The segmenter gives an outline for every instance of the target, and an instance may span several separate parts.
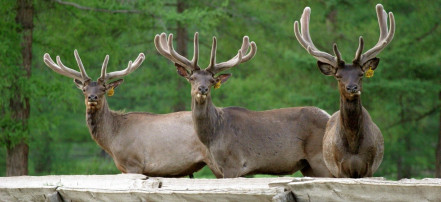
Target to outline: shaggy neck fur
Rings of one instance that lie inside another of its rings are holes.
[[[355,153],[358,151],[360,140],[362,137],[361,129],[363,121],[362,117],[362,112],[361,97],[359,96],[354,97],[354,99],[350,100],[346,99],[345,97],[341,95],[340,102],[340,113],[341,129],[341,133],[346,137],[349,147],[350,152]]]
[[[211,95],[207,95],[205,102],[200,104],[198,104],[193,96],[192,101],[192,116],[196,132],[199,138],[204,145],[209,146],[212,141],[215,137],[214,135],[218,125],[221,117],[221,110],[214,106],[211,99]]]
[[[111,153],[108,147],[110,142],[109,137],[112,132],[112,128],[114,116],[114,113],[109,109],[108,104],[105,98],[103,98],[101,107],[99,109],[92,111],[86,110],[86,119],[90,134],[95,141],[106,151],[110,154]]]

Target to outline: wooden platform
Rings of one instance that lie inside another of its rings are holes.
[[[254,202],[261,201],[441,201],[441,179],[406,180],[396,181],[390,181],[379,178],[351,179],[309,178],[294,178],[290,177],[217,179],[160,178],[149,178],[143,175],[135,174],[121,174],[119,175],[87,175],[40,176],[0,177],[0,201],[250,201]]]

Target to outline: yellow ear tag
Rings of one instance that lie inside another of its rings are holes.
[[[221,81],[218,81],[214,86],[215,90],[216,89],[220,88],[221,84]]]
[[[114,94],[114,88],[113,87],[107,91],[107,95],[109,96],[113,96]]]
[[[370,67],[369,70],[366,71],[365,76],[368,78],[370,78],[374,76],[374,70],[370,69],[373,67]]]

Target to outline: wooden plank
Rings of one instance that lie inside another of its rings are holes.
[[[65,201],[176,201],[271,201],[275,195],[285,192],[282,187],[269,187],[269,184],[277,180],[291,181],[295,178],[246,178],[224,179],[199,179],[177,178],[147,178],[146,176],[137,174],[121,174],[119,175],[103,175],[77,176],[73,175],[57,176],[45,176],[35,177],[31,176],[11,177],[0,178],[0,199],[10,201],[19,200],[44,201],[51,197],[56,199],[58,195],[53,195],[54,191],[58,192],[60,198]],[[42,193],[41,189],[48,189]],[[10,191],[11,187],[14,191]]]
[[[253,201],[317,201],[441,201],[441,179],[434,179],[389,181],[381,178],[347,179],[323,178],[294,178],[290,177],[260,178],[210,179],[168,178],[151,178],[138,174],[121,174],[117,175],[82,175],[38,176],[0,177],[0,201],[127,201]]]
[[[269,187],[270,183],[279,178],[246,178],[224,179],[199,179],[177,178],[149,178],[140,183],[133,182],[129,189],[116,189],[116,187],[107,187],[99,188],[82,185],[76,186],[64,186],[57,189],[64,200],[80,201],[89,200],[105,200],[128,201],[136,200],[137,201],[271,201],[273,197],[279,193],[285,192],[282,187]],[[291,182],[293,178],[281,178]]]
[[[308,201],[383,201],[441,201],[441,179],[424,179],[420,180],[412,179],[405,179],[398,181],[391,181],[378,178],[346,179],[324,178],[297,178],[292,182],[291,182],[286,185],[293,193],[297,202]]]

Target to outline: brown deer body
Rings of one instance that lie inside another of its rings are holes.
[[[367,177],[371,177],[378,168],[382,161],[384,150],[384,142],[382,134],[380,130],[372,120],[368,112],[361,104],[362,79],[366,71],[373,71],[379,65],[379,59],[375,57],[392,39],[395,31],[395,21],[392,13],[389,13],[390,23],[390,27],[388,32],[387,25],[387,15],[380,3],[376,7],[379,25],[380,25],[380,38],[377,44],[373,48],[361,55],[364,45],[363,38],[360,37],[358,50],[352,64],[348,65],[342,60],[336,44],[335,43],[333,48],[335,56],[319,50],[313,45],[309,32],[310,7],[305,7],[301,20],[301,32],[300,34],[298,22],[294,22],[294,31],[297,39],[304,48],[313,56],[318,60],[318,66],[321,72],[328,76],[334,76],[337,80],[340,93],[340,110],[334,113],[327,124],[323,142],[323,153],[326,164],[331,173],[336,177],[349,177],[354,178]]]
[[[80,73],[63,65],[57,55],[57,63],[53,62],[48,53],[44,55],[44,61],[51,69],[60,74],[73,78],[78,88],[82,90],[85,96],[86,114],[86,119],[90,134],[95,141],[100,146],[112,157],[117,168],[124,173],[138,173],[150,176],[175,177],[190,175],[200,169],[206,164],[213,168],[211,161],[208,157],[208,151],[195,134],[192,121],[191,112],[179,112],[167,114],[154,114],[137,112],[121,113],[110,110],[105,95],[110,90],[115,88],[122,83],[122,79],[108,83],[107,81],[125,76],[140,66],[144,59],[142,52],[134,63],[130,62],[128,68],[122,71],[106,73],[108,59],[107,55],[103,65],[101,77],[96,82],[91,80],[86,73],[76,50],[75,55],[80,69]],[[218,173],[214,171],[215,175],[221,177]]]
[[[218,108],[212,103],[210,89],[214,86],[227,81],[231,74],[222,74],[215,76],[219,72],[249,60],[255,55],[256,49],[255,42],[249,43],[248,37],[244,37],[242,47],[236,56],[229,61],[217,64],[215,60],[216,50],[216,41],[214,37],[211,58],[209,67],[201,70],[197,64],[198,56],[198,33],[194,34],[195,52],[192,62],[181,56],[173,50],[171,33],[167,41],[165,33],[155,37],[155,45],[160,53],[175,63],[178,73],[189,81],[191,85],[192,106],[192,115],[196,132],[199,138],[208,149],[224,178],[238,177],[250,174],[290,174],[300,170],[304,175],[309,176],[332,177],[324,162],[321,149],[323,136],[326,124],[329,118],[328,114],[322,110],[315,107],[307,107],[287,108],[256,112],[239,107]],[[249,54],[242,56],[248,49],[251,44],[251,50]]]

